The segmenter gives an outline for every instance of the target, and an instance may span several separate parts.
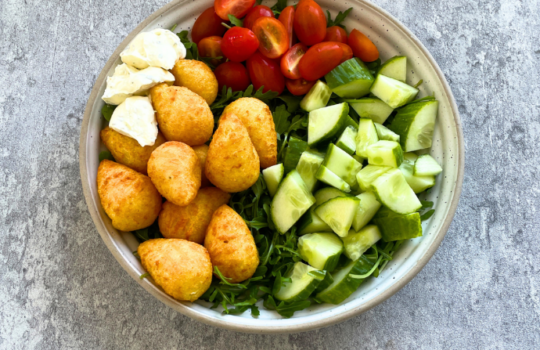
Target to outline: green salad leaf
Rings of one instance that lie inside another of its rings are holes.
[[[99,157],[99,162],[101,162],[106,159],[113,161],[115,161],[115,159],[111,153],[111,152],[107,150],[105,151],[100,152]]]
[[[228,14],[228,16],[230,23],[234,25],[234,26],[243,27],[243,20],[238,18],[231,14]]]
[[[275,5],[271,7],[271,9],[276,17],[277,18],[280,14],[287,6],[287,0],[278,0]]]
[[[113,113],[117,106],[113,105],[105,104],[102,108],[101,113],[105,120],[110,121],[111,118]]]
[[[343,12],[339,12],[335,19],[336,20],[332,20],[330,12],[327,9],[327,27],[338,26],[344,29],[346,29],[346,28],[342,23],[349,14],[353,9],[354,8],[350,8]]]

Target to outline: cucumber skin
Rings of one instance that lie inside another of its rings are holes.
[[[308,112],[327,106],[329,100],[330,100],[332,92],[328,86],[323,82],[319,80],[315,84],[310,90],[304,97],[300,103],[300,107],[304,110]],[[320,99],[322,100],[314,102],[312,101],[318,97],[322,98]],[[312,96],[316,94],[319,96]]]
[[[414,150],[408,150],[406,146],[408,136],[410,127],[412,125],[417,114],[420,110],[429,104],[438,103],[436,100],[426,100],[428,101],[417,102],[411,103],[401,108],[396,115],[394,119],[388,128],[400,136],[400,143],[404,152],[416,151]],[[431,143],[427,148],[431,147]]]
[[[311,147],[318,147],[323,144],[331,141],[334,137],[342,132],[346,127],[350,125],[350,120],[354,121],[349,116],[349,105],[346,103],[344,103],[344,107],[341,115],[339,119],[334,128],[329,131],[325,136],[319,139],[307,144]],[[308,125],[308,141],[309,139],[309,123]],[[309,115],[308,118],[309,121]]]
[[[302,292],[298,293],[295,297],[290,298],[286,300],[283,300],[277,297],[277,295],[274,295],[275,298],[282,301],[291,302],[295,302],[305,300],[310,297],[310,296],[317,288],[322,281],[326,278],[327,271],[322,270],[318,270],[325,274],[325,278],[323,278],[323,280],[319,280],[315,278],[314,277],[312,281]]]
[[[352,58],[342,63],[337,67],[325,76],[325,79],[329,88],[335,93],[334,89],[353,83],[359,80],[364,80],[369,86],[363,91],[358,92],[353,95],[341,96],[338,92],[337,95],[343,98],[358,98],[368,94],[371,86],[375,79],[366,66],[359,58]],[[345,81],[340,77],[347,77],[348,81]]]
[[[315,290],[314,293],[318,293],[325,289],[330,285],[332,284],[334,280],[332,276],[329,271],[326,271],[326,275],[325,277],[319,284]]]
[[[295,169],[299,161],[302,154],[307,148],[307,142],[301,140],[294,137],[291,137],[285,153],[284,159],[283,163],[285,168],[285,174],[286,174]]]
[[[420,214],[417,212],[410,214],[403,215],[395,213],[388,209],[391,214],[387,216],[376,215],[373,221],[379,228],[382,236],[383,241],[387,242],[401,240],[416,238],[422,236],[423,232],[422,230]],[[402,228],[404,224],[410,228],[408,229],[403,229],[395,230],[396,227]],[[417,233],[413,235],[408,235],[404,233],[411,231]]]
[[[317,214],[314,212],[316,205],[314,205],[304,214],[298,222],[297,224],[298,230],[299,235],[304,235],[304,234],[320,232],[320,233],[333,232],[331,228],[319,218],[326,226],[325,228],[320,228],[316,230],[312,231],[313,230],[308,230],[309,225],[313,223],[313,219],[312,216]]]

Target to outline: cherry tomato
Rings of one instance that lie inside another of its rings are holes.
[[[245,18],[243,24],[244,27],[249,29],[252,30],[253,25],[258,18],[265,17],[274,17],[273,11],[268,7],[263,5],[259,5],[254,7],[248,12],[248,13]]]
[[[324,13],[319,5],[312,0],[301,0],[297,6],[294,17],[294,31],[300,41],[307,46],[311,46],[323,41],[326,35],[326,26],[327,22]]]
[[[295,79],[297,80],[286,79],[286,84],[287,88],[292,95],[299,96],[304,95],[308,93],[312,87],[316,82],[317,81],[307,81],[303,79]]]
[[[355,28],[349,35],[348,44],[351,48],[355,56],[359,58],[365,62],[371,62],[377,60],[379,57],[379,53],[377,48],[369,38]]]
[[[256,52],[259,47],[259,41],[253,32],[249,29],[235,26],[228,30],[223,37],[221,45],[221,49],[225,57],[234,62],[241,62],[246,60]]]
[[[336,42],[334,43],[338,44],[343,51],[343,55],[340,63],[342,63],[352,58],[353,58],[353,52],[350,46],[346,44],[338,42]]]
[[[308,50],[307,46],[301,43],[299,43],[290,48],[287,52],[281,59],[280,65],[281,67],[281,71],[286,78],[294,80],[302,78],[299,71],[298,65],[302,57]]]
[[[198,44],[200,40],[204,39],[205,37],[216,36],[221,36],[225,33],[226,29],[222,24],[223,20],[215,13],[214,6],[206,10],[198,17],[193,26],[191,33],[192,41]]]
[[[259,49],[261,53],[269,58],[277,58],[283,55],[288,50],[289,40],[287,32],[285,28],[281,22],[273,17],[261,17],[254,22],[253,31],[260,42]]]
[[[218,36],[212,36],[203,39],[197,44],[200,57],[223,57],[223,53],[222,54],[221,47],[222,38]],[[225,60],[223,59],[214,59],[209,62],[214,65],[218,65]]]
[[[347,38],[347,32],[342,28],[338,26],[333,26],[326,29],[326,35],[324,39],[324,41],[340,42],[341,43],[347,44],[348,39]]]
[[[294,22],[295,8],[292,6],[288,6],[284,9],[283,9],[279,16],[278,20],[283,24],[287,32],[289,40],[289,44],[288,48],[290,48],[294,45],[293,41],[294,39],[294,35],[293,28]]]
[[[247,60],[247,66],[249,73],[249,75],[255,90],[257,90],[262,86],[264,86],[263,92],[274,91],[280,94],[283,92],[285,85],[285,79],[281,72],[278,62],[263,55],[258,51]]]
[[[339,65],[343,56],[343,51],[337,42],[324,42],[311,47],[301,59],[298,67],[301,75],[305,80],[312,81],[319,79],[328,73],[337,66]]]
[[[215,0],[214,5],[215,11],[219,17],[227,21],[229,20],[228,15],[231,14],[240,19],[244,17],[249,11],[253,6],[256,0]]]
[[[219,87],[218,91],[222,91],[223,86],[229,87],[234,91],[244,91],[250,84],[250,79],[247,70],[243,64],[235,62],[225,62],[220,65],[215,69],[214,73],[218,81]]]

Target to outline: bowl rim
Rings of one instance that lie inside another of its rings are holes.
[[[272,334],[279,333],[293,333],[307,331],[330,326],[344,321],[367,311],[383,302],[399,291],[419,273],[435,253],[445,236],[453,219],[458,206],[463,183],[465,155],[462,127],[458,109],[453,94],[443,73],[434,58],[420,40],[404,25],[392,15],[380,7],[366,0],[355,0],[355,1],[385,16],[415,43],[431,64],[449,100],[456,128],[458,151],[457,176],[452,198],[449,205],[447,215],[438,230],[437,236],[423,255],[409,271],[386,290],[367,302],[363,306],[319,320],[284,326],[246,325],[231,323],[197,312],[183,303],[164,296],[153,284],[141,279],[138,273],[123,256],[102,222],[98,209],[94,206],[88,180],[87,157],[87,138],[90,119],[100,88],[106,79],[108,73],[117,60],[120,53],[133,39],[138,34],[152,22],[171,9],[187,1],[185,0],[173,0],[150,15],[137,26],[118,46],[108,60],[95,82],[87,102],[81,127],[79,150],[79,159],[80,173],[84,196],[92,219],[102,239],[109,250],[125,271],[140,285],[157,299],[173,309],[200,322],[220,328],[248,333]]]

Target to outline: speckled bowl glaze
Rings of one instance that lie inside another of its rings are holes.
[[[324,10],[328,9],[334,15],[352,6],[354,10],[344,23],[349,29],[356,28],[369,36],[379,49],[383,61],[395,55],[405,55],[409,58],[407,81],[414,84],[422,78],[424,82],[420,88],[420,97],[435,93],[440,105],[431,154],[442,164],[444,171],[438,178],[437,184],[425,198],[435,202],[435,213],[430,220],[423,223],[424,233],[423,237],[408,241],[400,248],[393,260],[378,278],[371,278],[349,298],[340,305],[316,305],[295,314],[293,318],[285,319],[276,313],[262,309],[259,318],[253,318],[249,312],[236,316],[222,314],[221,309],[210,309],[201,301],[193,303],[177,301],[167,295],[149,279],[140,280],[139,276],[144,273],[142,266],[132,253],[138,244],[132,234],[116,231],[101,206],[97,192],[96,179],[99,153],[102,147],[99,134],[105,123],[100,113],[103,103],[101,97],[105,89],[107,76],[112,75],[115,66],[120,62],[119,54],[138,33],[160,27],[171,28],[174,24],[178,24],[177,30],[190,29],[198,15],[213,4],[213,0],[175,0],[152,14],[135,29],[118,47],[101,72],[92,91],[85,111],[80,138],[80,167],[83,190],[92,218],[104,242],[121,265],[139,284],[155,297],[167,305],[192,318],[210,325],[237,331],[257,333],[290,333],[310,330],[338,323],[369,310],[394,294],[413,278],[431,258],[448,230],[457,207],[462,185],[464,169],[464,146],[460,120],[454,99],[443,74],[432,57],[415,36],[392,16],[380,8],[366,1],[347,1],[317,0]]]

